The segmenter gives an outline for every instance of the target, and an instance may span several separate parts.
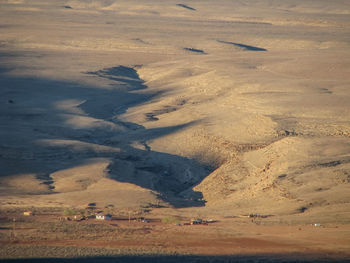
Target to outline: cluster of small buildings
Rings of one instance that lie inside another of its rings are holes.
[[[198,218],[194,219],[191,219],[189,223],[187,222],[183,224],[186,225],[200,225],[200,224],[204,225],[208,225],[210,223],[214,223],[218,221],[216,221],[211,219],[205,220]]]
[[[108,213],[103,213],[102,211],[98,211],[97,213],[89,215],[90,216],[81,215],[67,216],[63,217],[59,217],[60,222],[61,221],[81,221],[90,219],[103,220],[112,220],[112,215]],[[198,225],[203,224],[201,225],[206,225],[209,223],[213,223],[217,221],[215,221],[210,219],[208,220],[204,220],[199,218],[195,218],[190,220],[190,222],[186,222],[182,224],[185,225]],[[151,221],[150,220],[143,217],[141,217],[137,219],[132,219],[134,221],[138,220],[137,221],[145,223],[149,223]],[[23,214],[25,216],[32,216],[35,214],[31,211],[24,211]],[[130,215],[129,217],[129,221],[131,220]],[[175,224],[178,225],[182,225],[179,223]]]
[[[82,216],[76,215],[72,217],[74,218],[69,218],[68,216],[68,220],[66,217],[66,220],[81,221],[89,219],[104,220],[110,220],[112,219],[112,215],[110,214],[98,213],[95,215],[86,216]]]
[[[204,223],[202,219],[191,219],[190,225],[191,224],[192,225],[203,224]]]

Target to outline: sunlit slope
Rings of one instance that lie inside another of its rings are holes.
[[[347,219],[349,208],[350,114],[349,109],[350,60],[349,7],[347,1],[284,1],[280,0],[218,1],[134,1],[92,0],[42,1],[0,0],[0,76],[1,85],[0,124],[1,204],[86,206],[90,201],[102,205],[113,204],[120,207],[153,206],[157,204],[179,207],[201,206],[205,209],[217,209],[224,213],[230,207],[234,213],[249,213],[253,212],[329,216],[330,211]]]

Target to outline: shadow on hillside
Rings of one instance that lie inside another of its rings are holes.
[[[196,9],[184,4],[177,4],[175,5],[186,9],[188,9],[186,10],[196,11]]]
[[[217,40],[217,42],[225,44],[227,44],[235,46],[243,50],[248,51],[267,51],[267,49],[254,46],[247,45],[239,43],[231,42],[229,41]]]
[[[0,176],[6,176],[27,173],[37,174],[44,184],[53,184],[49,174],[59,170],[71,168],[87,162],[92,158],[108,158],[112,160],[109,170],[110,177],[118,181],[132,183],[159,192],[161,198],[175,207],[196,206],[204,205],[201,193],[191,190],[192,186],[197,184],[210,173],[210,169],[193,160],[170,154],[153,151],[146,142],[191,126],[195,123],[185,123],[180,125],[151,129],[147,129],[136,123],[125,122],[118,119],[119,115],[125,112],[128,108],[143,104],[162,94],[147,92],[138,93],[139,90],[144,90],[148,88],[139,77],[135,69],[121,66],[85,73],[89,77],[109,79],[110,87],[104,88],[85,85],[78,83],[32,77],[12,76],[8,73],[12,68],[0,68],[0,96],[1,100],[0,107],[0,163],[1,169]]]
[[[176,263],[180,262],[185,263],[208,263],[212,262],[219,263],[229,263],[238,262],[242,263],[255,262],[266,262],[273,263],[271,262],[293,263],[297,262],[301,263],[303,262],[307,263],[320,262],[337,262],[344,263],[349,261],[346,259],[321,259],[319,255],[314,259],[308,255],[304,257],[301,255],[286,254],[274,255],[257,255],[244,255],[222,256],[207,256],[187,255],[189,256],[178,255],[160,256],[162,255],[128,256],[120,255],[122,256],[94,257],[61,258],[38,258],[18,259],[0,260],[0,262],[18,263],[33,262],[39,262],[37,263],[46,262],[53,263],[57,262],[76,263],[107,263],[111,262],[136,263],[140,262],[145,263]]]

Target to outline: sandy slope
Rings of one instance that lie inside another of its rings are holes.
[[[157,1],[70,0],[40,1],[0,0],[0,168],[1,205],[50,205],[83,206],[92,201],[102,206],[110,203],[122,207],[165,203],[180,207],[203,206],[201,210],[225,214],[229,207],[235,214],[256,212],[309,217],[333,221],[335,216],[349,222],[350,139],[349,84],[350,69],[349,6],[347,1],[256,1]]]

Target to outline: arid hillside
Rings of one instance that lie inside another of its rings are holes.
[[[0,0],[0,207],[83,207],[92,202],[102,207],[111,204],[117,208],[160,207],[178,208],[178,213],[196,213],[221,215],[261,213],[285,217],[296,222],[327,222],[350,223],[350,16],[350,6],[347,0],[292,0],[204,1],[70,0]]]

